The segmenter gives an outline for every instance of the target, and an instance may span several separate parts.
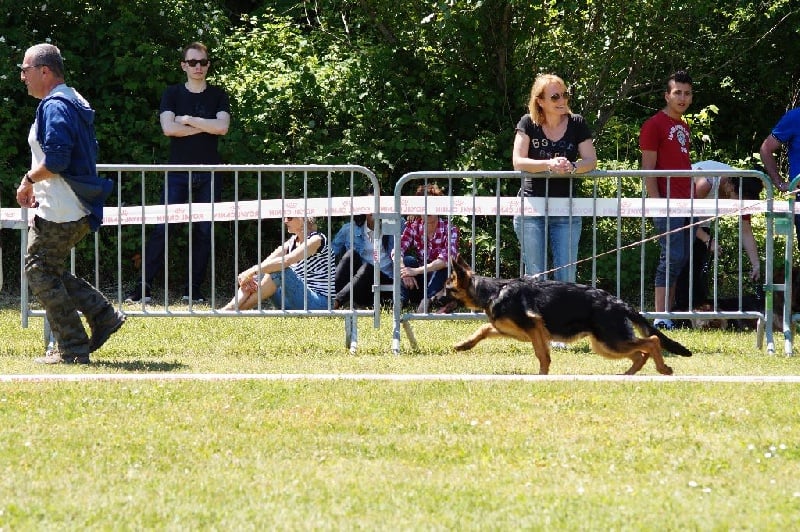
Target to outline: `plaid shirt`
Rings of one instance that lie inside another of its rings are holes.
[[[415,248],[425,263],[429,263],[437,259],[447,262],[450,256],[455,256],[458,252],[458,228],[454,226],[449,226],[445,220],[439,218],[434,233],[427,237],[427,251],[425,247],[425,218],[417,218],[407,222],[400,240],[400,248],[403,256],[411,246]]]

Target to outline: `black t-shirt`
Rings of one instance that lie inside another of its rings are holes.
[[[223,89],[209,84],[202,93],[192,93],[182,84],[170,85],[163,93],[161,100],[159,114],[169,110],[177,116],[187,115],[209,119],[216,119],[218,111],[230,112],[229,98]],[[176,164],[220,164],[221,160],[218,151],[218,135],[203,132],[198,134],[184,137],[170,137],[170,150],[169,163]]]
[[[547,138],[541,126],[533,122],[530,114],[525,114],[516,126],[516,130],[520,131],[530,137],[530,144],[528,150],[528,157],[537,160],[545,160],[560,156],[564,157],[573,162],[577,160],[579,156],[578,144],[593,137],[583,117],[577,114],[570,114],[565,133],[561,139],[554,141]],[[525,178],[521,192],[522,196],[543,197],[570,197],[572,178]]]

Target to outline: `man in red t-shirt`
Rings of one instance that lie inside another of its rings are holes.
[[[667,105],[642,125],[640,132],[640,148],[642,152],[642,170],[691,170],[690,151],[690,128],[682,118],[692,100],[692,79],[686,71],[678,71],[668,79],[664,96]],[[663,235],[659,240],[661,251],[655,277],[655,312],[668,312],[671,308],[675,295],[676,280],[687,261],[693,236],[690,227],[691,217],[664,217],[652,219],[657,233]],[[690,198],[693,194],[693,179],[688,176],[645,177],[646,192],[650,198]],[[670,329],[673,325],[670,319],[656,319],[654,323],[657,327]],[[670,233],[682,227],[685,229]]]

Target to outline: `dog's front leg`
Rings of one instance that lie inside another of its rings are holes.
[[[539,362],[540,366],[539,375],[548,375],[551,361],[550,352],[550,336],[541,319],[537,317],[534,321],[534,326],[529,331],[529,336],[531,340],[535,354]]]
[[[488,323],[479,328],[475,333],[465,340],[454,345],[454,349],[457,351],[463,351],[471,349],[481,341],[492,336],[496,336],[500,334],[492,324]]]

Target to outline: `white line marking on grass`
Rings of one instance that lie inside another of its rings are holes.
[[[40,374],[0,375],[0,382],[51,382],[122,381],[182,381],[186,380],[205,381],[229,381],[252,380],[275,381],[391,381],[398,382],[497,381],[548,382],[576,381],[581,382],[621,382],[625,383],[646,382],[762,383],[800,383],[800,375],[780,376],[765,375],[761,376],[671,376],[649,375],[636,376],[616,375],[503,375],[471,374],[208,374],[186,373],[130,373],[124,374],[112,373],[110,374]]]

